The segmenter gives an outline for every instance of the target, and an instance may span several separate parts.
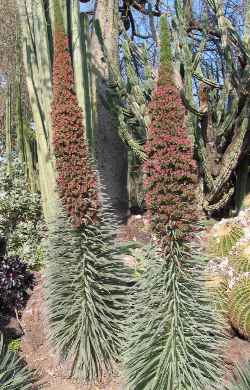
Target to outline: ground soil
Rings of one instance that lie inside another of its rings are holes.
[[[125,390],[124,383],[118,372],[114,374],[112,378],[105,378],[103,383],[98,384],[91,387],[81,384],[73,383],[70,377],[70,366],[61,363],[49,345],[47,338],[46,309],[44,305],[43,290],[43,279],[41,274],[37,274],[37,284],[22,316],[22,326],[25,333],[23,337],[21,346],[22,354],[29,366],[36,369],[40,376],[43,385],[43,389],[50,390]],[[241,339],[231,331],[225,350],[225,382],[228,382],[232,377],[233,370],[235,363],[245,363],[250,361],[250,342]],[[147,219],[142,216],[134,216],[129,219],[127,224],[121,227],[118,236],[121,241],[131,240],[137,241],[140,243],[148,243],[149,239],[149,224]]]

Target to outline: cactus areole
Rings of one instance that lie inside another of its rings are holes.
[[[96,223],[99,205],[97,189],[97,177],[90,161],[87,143],[84,134],[82,115],[81,110],[79,106],[74,88],[74,81],[73,70],[69,48],[68,39],[65,34],[62,19],[58,13],[59,8],[56,8],[54,43],[53,84],[53,96],[52,113],[53,135],[53,150],[56,160],[57,178],[58,190],[64,206],[68,214],[72,221],[74,227],[79,228],[90,223]]]
[[[180,242],[190,240],[194,227],[194,225],[198,218],[196,201],[197,175],[196,163],[193,158],[192,146],[184,123],[185,115],[185,111],[178,91],[173,81],[171,55],[166,18],[161,19],[161,32],[162,36],[161,51],[161,60],[158,83],[152,100],[149,106],[149,110],[151,115],[151,124],[149,129],[148,140],[145,147],[145,151],[148,158],[144,165],[146,194],[146,202],[154,233],[163,243],[163,247],[169,243],[170,237],[168,233],[169,229],[175,232],[176,237]]]

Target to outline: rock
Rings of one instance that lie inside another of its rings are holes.
[[[22,328],[19,323],[15,317],[6,315],[7,316],[1,315],[0,316],[0,330],[4,335],[6,339],[20,338],[23,334],[23,332]]]

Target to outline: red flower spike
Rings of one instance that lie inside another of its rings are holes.
[[[62,28],[59,27],[55,33],[54,43],[53,86],[52,121],[53,127],[53,145],[56,161],[57,177],[57,181],[60,197],[69,217],[70,217],[75,228],[79,228],[90,223],[96,223],[98,219],[98,210],[100,206],[97,189],[97,179],[90,160],[86,139],[84,138],[83,119],[81,110],[78,103],[74,88],[74,82],[73,71],[69,49],[68,40]]]
[[[151,125],[149,130],[149,134],[145,149],[148,159],[144,164],[145,179],[144,183],[146,191],[146,202],[153,230],[157,237],[162,243],[164,248],[168,247],[170,237],[166,230],[170,225],[176,232],[176,236],[181,243],[190,240],[194,232],[194,225],[198,218],[196,197],[197,181],[197,172],[196,163],[193,158],[193,152],[191,142],[189,138],[187,130],[184,124],[185,112],[177,89],[168,83],[164,85],[158,85],[154,94],[152,101],[149,106],[149,110],[151,115]]]

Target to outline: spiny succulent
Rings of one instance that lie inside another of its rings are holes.
[[[242,242],[235,246],[232,251],[228,254],[229,263],[235,270],[236,271],[240,273],[250,272],[250,242]]]
[[[131,281],[130,273],[122,260],[126,250],[115,242],[116,224],[112,218],[110,208],[105,206],[106,202],[102,193],[102,205],[100,201],[95,170],[92,165],[88,147],[82,124],[82,114],[76,98],[74,80],[68,41],[64,31],[59,1],[54,0],[55,11],[55,44],[53,70],[53,89],[54,95],[52,115],[53,127],[53,149],[56,162],[58,191],[60,196],[57,205],[57,215],[48,225],[48,237],[46,251],[46,273],[45,292],[47,307],[50,342],[63,359],[71,362],[71,376],[80,381],[91,383],[102,380],[104,374],[111,373],[115,362],[118,360],[123,334],[124,321],[127,314],[126,294]]]
[[[244,234],[242,227],[238,224],[234,222],[229,221],[229,222],[220,223],[216,225],[215,229],[213,229],[210,235],[208,242],[208,252],[213,255],[221,257],[228,255],[231,250],[237,242]]]
[[[100,223],[83,228],[80,232],[75,230],[70,224],[65,214],[61,213],[49,228],[49,237],[47,245],[47,259],[45,293],[48,309],[49,331],[50,339],[52,344],[64,360],[72,359],[72,376],[82,381],[92,383],[102,379],[104,374],[112,372],[114,362],[118,360],[123,336],[123,328],[127,313],[127,307],[126,298],[131,279],[129,275],[133,272],[125,266],[123,260],[125,248],[114,244],[115,232],[113,228],[115,224],[108,215],[100,215]]]
[[[229,318],[233,327],[244,337],[248,339],[250,338],[250,278],[246,276],[242,276],[239,281],[235,283],[229,294]]]
[[[228,310],[228,283],[227,279],[220,274],[218,273],[210,272],[205,274],[205,284],[207,289],[211,296],[211,298],[215,306],[216,310],[224,316],[227,316]]]
[[[211,297],[204,288],[204,282],[202,274],[205,259],[199,254],[188,254],[180,248],[176,248],[165,258],[159,249],[151,246],[146,254],[144,271],[131,293],[131,306],[127,322],[124,353],[125,373],[129,390],[160,390],[187,389],[191,390],[216,389],[217,379],[222,374],[221,370],[222,364],[221,358],[222,324],[211,304]]]
[[[229,305],[230,303],[228,297],[228,281],[225,279],[223,279],[215,290],[214,298],[215,300],[215,306],[217,311],[223,315],[223,317],[227,317]]]
[[[18,355],[14,352],[8,349],[7,345],[3,342],[3,337],[0,333],[0,390],[30,390],[34,389],[35,379],[34,372],[28,369],[26,365]]]

